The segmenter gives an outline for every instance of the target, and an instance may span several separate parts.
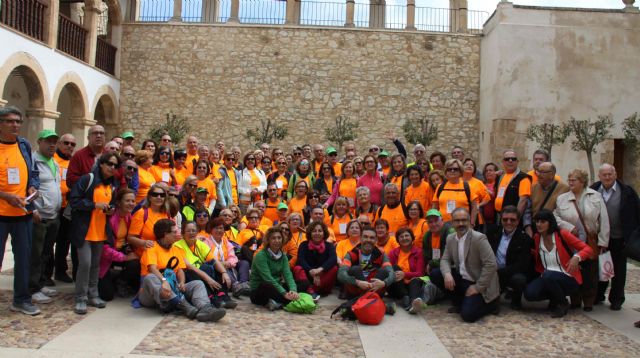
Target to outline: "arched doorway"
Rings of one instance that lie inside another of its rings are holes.
[[[106,134],[106,138],[109,139],[118,134],[118,130],[117,125],[117,113],[116,106],[112,98],[109,95],[105,94],[100,97],[94,111],[94,120],[97,122],[95,123],[101,125],[105,128]]]
[[[44,99],[43,86],[35,72],[29,66],[21,65],[16,67],[10,72],[4,85],[1,98],[7,101],[7,105],[12,105],[21,109],[25,114],[25,123],[21,129],[21,136],[23,136],[33,143],[37,138],[37,134],[42,128],[42,120],[30,120],[29,115],[30,112],[44,111]]]
[[[56,132],[61,135],[68,133],[71,133],[75,135],[79,144],[84,140],[84,135],[81,135],[78,139],[78,133],[82,133],[82,129],[85,116],[85,106],[81,92],[75,83],[66,83],[61,90],[56,105],[56,109],[60,114],[58,119],[56,122]]]

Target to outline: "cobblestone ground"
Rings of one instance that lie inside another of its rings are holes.
[[[270,312],[263,308],[244,303],[234,310],[230,310],[222,320],[214,324],[208,324],[191,321],[179,316],[168,315],[136,348],[132,353],[160,355],[194,356],[203,357],[215,355],[221,357],[250,357],[254,356],[283,357],[364,357],[364,353],[355,322],[336,321],[329,318],[332,309],[322,306],[311,315],[296,315],[282,311]],[[164,339],[168,334],[174,336],[178,335],[182,338],[169,340]]]
[[[35,349],[39,348],[87,316],[81,316],[76,314],[72,311],[74,300],[73,294],[61,294],[55,297],[52,303],[44,305],[39,305],[42,312],[41,314],[33,317],[28,317],[21,313],[13,312],[9,309],[12,301],[12,291],[0,291],[0,347],[30,348]],[[95,308],[89,308],[89,314],[95,310]]]

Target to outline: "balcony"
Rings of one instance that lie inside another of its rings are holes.
[[[45,41],[44,30],[45,16],[47,5],[37,0],[9,0],[5,1],[0,1],[0,23],[6,25],[39,41]]]

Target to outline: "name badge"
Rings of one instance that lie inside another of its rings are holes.
[[[283,182],[280,180],[276,180],[276,185],[278,189],[283,189]]]
[[[440,249],[432,249],[432,254],[433,260],[439,260],[441,257],[441,253]]]
[[[350,207],[354,207],[355,206],[354,203],[354,199],[349,197],[347,197],[347,200]]]
[[[340,234],[346,234],[346,232],[347,224],[345,223],[340,223],[339,226],[339,230]]]
[[[162,173],[162,181],[168,183],[170,180],[170,176],[169,172],[165,172],[167,171],[163,172]]]
[[[68,170],[67,168],[63,168],[62,171],[62,180],[65,180],[66,182],[67,174],[67,170]]]
[[[20,174],[19,169],[14,167],[15,168],[8,168],[8,184],[12,185],[16,185],[20,184]]]
[[[447,213],[452,213],[456,208],[456,201],[454,200],[448,200],[447,203]]]
[[[502,198],[504,197],[506,189],[506,187],[500,187],[498,192],[497,197]]]
[[[253,244],[251,247],[251,250],[254,251],[257,249],[257,244]]]

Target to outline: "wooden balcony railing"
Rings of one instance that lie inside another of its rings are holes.
[[[45,12],[47,5],[37,0],[5,0],[0,2],[0,22],[25,34],[33,38],[45,42],[44,35]]]
[[[75,23],[65,16],[60,13],[59,18],[58,41],[57,48],[62,51],[81,60],[84,60],[87,32],[83,27]]]
[[[98,37],[97,42],[95,66],[112,75],[116,74],[115,73],[115,63],[116,59],[117,47],[112,45],[102,38]]]

